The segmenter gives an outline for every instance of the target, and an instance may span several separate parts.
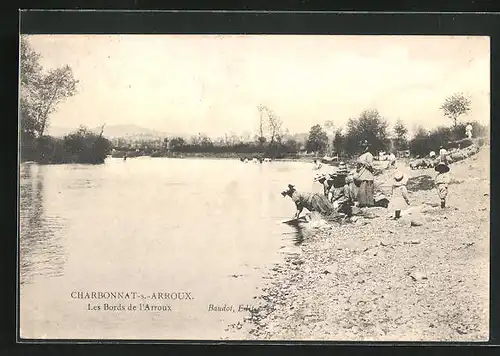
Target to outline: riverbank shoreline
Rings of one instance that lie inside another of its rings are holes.
[[[177,153],[179,154],[163,155],[146,154],[132,155],[128,155],[126,159],[132,158],[145,157],[158,158],[181,159],[191,158],[208,159],[231,159],[236,160],[247,159],[250,163],[254,157],[258,159],[260,157],[263,159],[268,157],[261,155],[239,154],[234,153],[222,154],[189,153]],[[285,156],[278,158],[268,158],[274,161],[303,161],[312,162],[317,159],[321,159],[320,157],[308,156]],[[112,158],[123,158],[123,154],[115,154]]]
[[[269,273],[269,282],[263,290],[257,310],[239,323],[231,326],[231,332],[248,340],[391,341],[488,341],[489,324],[489,149],[485,146],[477,155],[451,165],[452,182],[450,186],[449,205],[446,209],[437,208],[439,200],[435,188],[410,191],[412,207],[400,221],[387,219],[388,209],[378,208],[369,209],[375,217],[358,219],[354,224],[332,225],[327,223],[305,224],[298,228],[304,237],[300,253],[286,258],[284,263],[276,266]],[[433,177],[435,172],[431,169],[408,171],[411,177]]]

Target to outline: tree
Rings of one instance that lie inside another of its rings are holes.
[[[27,130],[35,133],[39,136],[43,136],[48,125],[48,119],[51,114],[56,111],[58,105],[66,99],[76,94],[76,86],[78,82],[74,77],[72,70],[68,65],[58,68],[50,70],[45,74],[42,70],[43,69],[39,62],[40,55],[33,50],[26,38],[21,38],[21,51],[20,55],[21,83],[21,121],[26,121],[20,125]]]
[[[272,144],[277,141],[278,142],[282,141],[281,140],[282,132],[281,133],[282,127],[282,120],[271,111],[268,112],[268,113],[270,133],[271,135],[271,144]]]
[[[300,147],[300,143],[295,140],[296,139],[291,138],[291,139],[286,140],[283,144],[285,152],[291,153],[295,153],[299,151]]]
[[[206,148],[210,148],[214,146],[212,141],[209,137],[205,135],[201,135],[200,142],[199,142],[202,147],[206,149]]]
[[[420,125],[415,127],[414,128],[414,137],[410,140],[409,144],[410,154],[415,155],[422,156],[428,154],[429,150],[429,132]]]
[[[258,108],[260,116],[259,123],[259,133],[258,140],[261,145],[265,143],[266,141],[266,139],[264,133],[264,122],[263,113],[266,108],[264,105],[260,104],[257,108]]]
[[[185,140],[181,137],[175,137],[170,140],[170,149],[174,151],[178,151],[182,149],[185,145],[186,144]]]
[[[407,148],[408,142],[407,138],[408,130],[407,128],[402,121],[403,120],[398,119],[394,127],[394,145],[397,150],[403,150]]]
[[[364,110],[357,119],[350,118],[347,125],[347,132],[345,136],[345,149],[347,153],[352,155],[360,153],[363,149],[362,144],[365,140],[370,144],[372,153],[375,153],[382,150],[386,150],[390,142],[388,138],[387,129],[388,125],[386,120],[382,118],[377,110]]]
[[[263,130],[263,124],[264,126],[262,114],[265,111],[268,117],[267,125],[268,127],[270,139],[270,146],[273,146],[275,142],[281,140],[282,134],[282,126],[283,122],[271,109],[263,105],[259,105],[259,109],[261,114],[260,129],[259,127],[261,137],[264,137]],[[258,140],[262,143],[266,141],[260,139]]]
[[[25,36],[22,35],[20,43],[20,79],[22,87],[28,89],[31,85],[35,85],[38,81],[42,72],[42,68],[39,62],[40,58],[40,54],[36,53],[30,46],[29,41]]]
[[[345,138],[342,132],[342,128],[341,130],[340,128],[336,130],[332,144],[334,150],[337,155],[341,155],[343,151]]]
[[[327,134],[319,124],[318,124],[311,127],[308,138],[306,143],[306,147],[307,151],[318,152],[324,152],[328,145],[328,138]]]
[[[439,109],[443,110],[445,116],[453,120],[453,126],[456,127],[458,118],[462,115],[466,115],[470,110],[471,106],[471,99],[462,93],[456,93],[444,99],[446,100],[444,102]]]
[[[197,135],[195,135],[191,136],[190,141],[191,145],[197,146],[200,142],[200,134]]]

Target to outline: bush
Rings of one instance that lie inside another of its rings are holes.
[[[34,160],[39,163],[47,164],[58,163],[69,163],[70,161],[64,149],[63,144],[63,140],[53,137],[44,135],[36,139],[36,149],[34,157]]]
[[[23,161],[28,160],[33,160],[39,163],[46,164],[73,163],[83,163],[96,164],[103,163],[110,150],[111,144],[107,139],[96,134],[84,128],[80,128],[75,132],[68,135],[61,139],[46,135],[36,138],[28,136],[21,137],[21,158]]]
[[[103,163],[110,151],[111,145],[110,141],[103,137],[94,133],[83,127],[81,127],[75,132],[64,137],[63,142],[64,150],[71,162],[96,164]]]

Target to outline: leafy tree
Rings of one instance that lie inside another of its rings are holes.
[[[289,139],[285,141],[283,145],[286,152],[291,153],[295,153],[299,151],[300,147],[300,143],[298,142],[294,139]]]
[[[328,145],[328,138],[327,134],[319,124],[318,124],[311,127],[308,138],[306,143],[306,147],[307,151],[318,152],[324,152]]]
[[[415,131],[414,136],[410,141],[409,144],[410,153],[415,156],[419,155],[420,156],[426,155],[430,151],[428,148],[429,135],[428,131],[421,126],[417,126],[414,130]]]
[[[204,135],[203,134],[200,141],[200,145],[204,148],[207,149],[205,148],[213,147],[214,145],[212,141],[208,136]]]
[[[185,140],[181,137],[175,137],[170,140],[170,144],[169,145],[171,150],[176,151],[178,151],[182,149],[186,144]]]
[[[22,35],[20,43],[20,76],[21,86],[27,89],[32,89],[28,87],[36,84],[40,78],[42,72],[42,68],[39,62],[40,58],[40,54],[36,53],[31,47],[28,39]]]
[[[200,142],[199,136],[198,135],[195,135],[191,136],[189,141],[191,145],[198,145]]]
[[[338,128],[335,132],[334,138],[332,144],[334,150],[337,155],[341,155],[343,153],[345,141],[345,138],[342,132],[342,129]]]
[[[375,153],[381,150],[386,150],[390,143],[387,131],[388,125],[386,120],[382,118],[377,110],[364,110],[357,119],[349,119],[347,126],[347,131],[345,141],[345,148],[348,154],[352,155],[360,153],[363,149],[361,144],[366,140],[371,146],[372,153]]]
[[[402,121],[403,120],[398,119],[394,127],[394,145],[397,150],[403,150],[407,148],[408,144],[407,136],[408,132],[407,128]]]
[[[42,67],[39,62],[40,55],[31,48],[28,40],[24,36],[21,39],[20,63],[21,91],[21,121],[25,121],[20,126],[29,132],[33,132],[39,136],[43,136],[48,125],[48,119],[51,114],[56,111],[58,105],[68,98],[76,94],[76,86],[78,82],[73,75],[72,69],[67,65],[60,68],[50,70],[45,74]]]
[[[444,103],[442,104],[440,108],[444,113],[445,116],[453,120],[453,126],[456,127],[459,116],[465,115],[470,111],[471,107],[471,99],[462,93],[455,93],[445,99]]]

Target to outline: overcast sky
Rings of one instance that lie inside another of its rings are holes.
[[[376,109],[392,124],[400,117],[411,129],[417,122],[430,128],[451,123],[438,108],[445,97],[456,92],[464,92],[472,97],[472,109],[468,118],[489,123],[490,66],[488,37],[399,36],[207,36],[165,35],[33,35],[29,38],[34,49],[42,55],[42,64],[46,69],[69,64],[80,82],[78,94],[64,102],[50,119],[53,126],[76,127],[82,124],[93,127],[103,124],[134,124],[169,133],[195,134],[201,131],[213,137],[229,133],[257,132],[259,115],[256,105],[265,104],[279,115],[290,132],[307,132],[312,125],[332,119],[338,126],[343,126],[349,117],[356,117],[363,109]]]

